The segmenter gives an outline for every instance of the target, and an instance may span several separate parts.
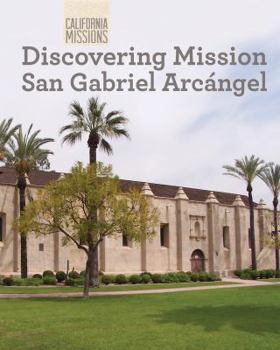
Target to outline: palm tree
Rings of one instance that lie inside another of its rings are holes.
[[[105,114],[106,103],[99,103],[99,99],[93,97],[88,100],[86,109],[82,108],[79,102],[75,101],[71,104],[69,114],[72,119],[72,123],[61,127],[60,134],[64,134],[62,141],[62,143],[67,143],[73,146],[77,141],[81,141],[83,135],[87,135],[87,142],[89,149],[89,160],[90,164],[96,164],[97,158],[97,148],[99,147],[109,155],[113,153],[112,147],[108,141],[108,139],[117,138],[124,136],[129,138],[129,134],[125,127],[128,121],[128,119],[124,117],[120,111],[115,110]],[[90,275],[90,281],[91,285],[96,286],[98,285],[98,274],[99,270],[98,265],[98,251],[96,248],[91,260]],[[97,211],[93,209],[91,214],[94,222],[97,222]],[[91,236],[89,232],[88,239],[88,244],[92,244],[95,242],[91,242]]]
[[[18,129],[9,142],[5,154],[6,165],[14,167],[18,175],[17,182],[17,186],[19,191],[20,213],[21,215],[25,209],[26,201],[26,197],[27,177],[32,169],[47,168],[49,165],[48,160],[48,156],[54,153],[49,150],[41,148],[44,144],[55,141],[51,138],[42,138],[38,137],[40,130],[32,132],[33,125],[31,124],[26,134],[23,133],[21,125]],[[27,241],[25,235],[21,234],[21,278],[27,278],[28,273],[27,262]]]
[[[268,166],[263,172],[260,177],[271,191],[273,195],[273,203],[274,213],[273,217],[274,227],[275,251],[276,267],[276,274],[278,278],[280,274],[279,263],[279,250],[278,227],[278,210],[277,212],[278,204],[278,200],[280,189],[280,165],[269,164]]]
[[[11,118],[7,120],[5,118],[0,124],[0,161],[3,161],[4,159],[4,155],[6,148],[7,143],[14,134],[19,127],[19,125],[13,126],[12,125],[13,119]]]
[[[253,155],[250,157],[245,156],[242,160],[235,160],[234,166],[226,165],[222,167],[227,171],[224,175],[229,175],[240,179],[246,182],[249,202],[250,216],[250,222],[249,237],[251,245],[252,269],[255,270],[257,269],[256,254],[255,238],[254,219],[254,203],[252,193],[253,189],[252,184],[256,177],[260,177],[263,172],[267,166],[264,161],[259,158]]]
[[[128,131],[124,127],[128,120],[128,119],[124,117],[120,111],[112,111],[105,115],[104,110],[105,112],[106,103],[99,104],[98,98],[90,98],[86,110],[82,108],[79,102],[75,101],[71,104],[69,114],[72,119],[72,123],[64,126],[60,129],[60,134],[65,134],[62,140],[63,143],[68,143],[73,146],[77,141],[81,141],[83,134],[88,135],[87,143],[89,148],[89,158],[90,164],[95,164],[97,159],[96,154],[98,146],[109,155],[113,153],[112,147],[106,139],[118,138],[122,136],[129,137]]]

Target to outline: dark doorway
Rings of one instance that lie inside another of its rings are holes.
[[[203,252],[200,250],[198,249],[194,251],[193,252],[191,256],[191,271],[196,273],[200,272],[205,271],[205,258]]]

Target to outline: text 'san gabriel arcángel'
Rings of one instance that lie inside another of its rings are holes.
[[[100,51],[61,52],[57,51],[49,51],[47,47],[38,48],[33,46],[22,46],[22,65],[30,70],[23,74],[22,89],[27,92],[61,92],[67,88],[79,92],[89,91],[96,92],[106,91],[151,92],[159,91],[168,92],[227,92],[239,97],[249,91],[254,92],[266,92],[268,88],[265,67],[268,61],[265,53],[257,50],[251,52],[239,51],[234,47],[219,52],[205,51],[202,47],[190,46],[183,48],[179,46],[175,46],[169,50],[160,52],[138,51],[132,46],[125,51],[116,52]],[[71,66],[76,70],[64,79],[52,76],[47,79],[35,75],[31,68],[39,65],[43,68],[53,66],[61,67]],[[221,77],[221,69],[217,72],[213,69],[222,67],[228,68],[222,71],[225,77]],[[82,70],[90,67],[91,76]],[[194,73],[201,69],[199,77],[194,76]],[[123,74],[124,69],[118,69],[125,66],[127,68]]]

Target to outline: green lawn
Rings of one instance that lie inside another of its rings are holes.
[[[116,297],[105,297],[85,299],[70,299],[52,300],[44,299],[22,300],[0,300],[0,350],[117,350],[159,349],[164,350],[278,350],[280,342],[279,326],[280,322],[280,286],[266,286],[235,289],[221,289],[191,292],[151,295]]]
[[[95,289],[90,290],[94,292],[119,291],[142,290],[153,289],[157,289],[180,288],[185,288],[202,286],[217,285],[231,284],[233,283],[221,282],[190,282],[186,283],[170,283],[139,285],[119,285],[105,286]],[[82,292],[82,288],[76,287],[58,286],[60,287],[15,287],[17,286],[10,287],[6,287],[0,286],[0,294],[28,294],[57,293]]]
[[[256,281],[267,282],[280,282],[280,278],[272,278],[268,279],[259,279]]]

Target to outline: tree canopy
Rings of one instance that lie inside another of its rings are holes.
[[[18,220],[16,226],[24,234],[32,232],[38,235],[46,235],[58,232],[64,233],[64,244],[71,242],[86,253],[89,261],[91,253],[95,250],[105,237],[116,237],[120,234],[124,234],[133,241],[139,242],[153,237],[158,220],[157,210],[152,206],[148,198],[142,195],[139,189],[131,189],[125,193],[120,189],[120,182],[117,177],[113,175],[111,166],[105,166],[101,163],[84,167],[81,163],[77,163],[72,169],[71,173],[54,182],[49,184],[39,191],[36,199],[27,205],[23,214]],[[92,216],[92,211],[97,211],[98,219]]]

